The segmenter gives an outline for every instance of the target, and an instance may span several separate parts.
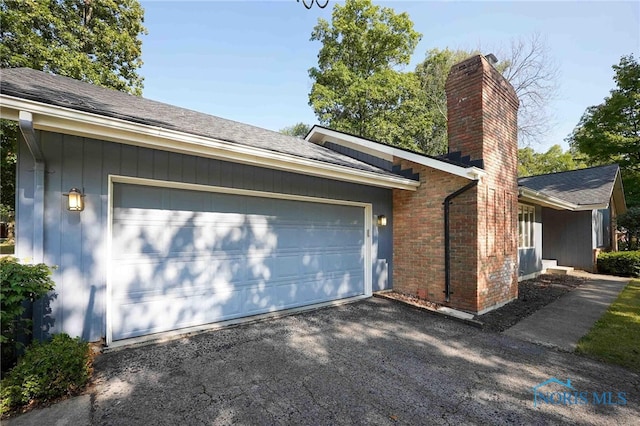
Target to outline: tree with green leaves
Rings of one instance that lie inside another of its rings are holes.
[[[370,0],[347,0],[344,5],[335,4],[331,23],[320,19],[312,34],[311,40],[321,41],[322,46],[318,55],[318,66],[310,69],[309,73],[314,83],[308,99],[321,124],[335,129],[433,155],[447,152],[447,116],[445,84],[449,71],[454,64],[478,52],[446,49],[433,49],[427,52],[425,60],[416,67],[415,72],[402,72],[401,67],[407,65],[420,37],[406,13],[397,14],[392,9],[374,6]],[[557,65],[549,56],[546,44],[539,35],[535,34],[527,38],[514,39],[507,50],[497,53],[503,59],[495,66],[512,83],[520,100],[519,119],[519,141],[523,146],[542,141],[552,123],[546,109],[556,93]]]
[[[333,7],[332,22],[320,18],[311,35],[311,41],[321,41],[322,46],[318,54],[318,66],[310,69],[309,74],[314,83],[309,96],[309,102],[321,124],[342,131],[411,149],[418,149],[415,135],[420,126],[414,119],[424,120],[424,105],[417,100],[420,94],[420,85],[414,73],[405,73],[400,69],[408,64],[421,35],[413,29],[413,24],[406,13],[397,13],[391,8],[375,6],[371,0],[347,0],[343,5],[337,4]]]
[[[416,66],[415,73],[419,81],[422,93],[421,97],[425,103],[425,108],[429,117],[430,125],[423,134],[425,138],[430,140],[431,149],[428,154],[442,154],[447,152],[448,145],[447,126],[447,102],[445,90],[445,83],[452,66],[471,56],[476,53],[461,50],[437,49],[432,49],[427,52],[425,60]],[[422,145],[427,145],[425,140]]]
[[[279,130],[280,133],[301,138],[305,137],[311,129],[312,126],[301,122],[299,122],[293,125],[283,128]]]
[[[140,35],[147,33],[143,25],[144,11],[137,0],[58,0],[40,1],[3,0],[0,4],[0,66],[4,68],[27,67],[65,76],[138,95],[142,94],[142,77],[137,73],[142,64]]]
[[[526,38],[519,38],[512,40],[508,49],[502,48],[497,51],[499,62],[494,66],[513,86],[520,102],[518,113],[518,137],[520,146],[526,146],[543,141],[551,125],[551,120],[547,110],[550,101],[556,97],[558,71],[556,63],[549,57],[547,47],[543,39],[536,33]],[[425,94],[433,124],[433,130],[431,137],[440,141],[434,144],[446,152],[447,128],[447,111],[445,87],[446,79],[453,65],[471,56],[481,53],[489,53],[476,50],[431,49],[426,54],[424,61],[418,64],[415,71],[420,81],[421,87]]]
[[[142,78],[137,71],[142,65],[140,36],[146,33],[144,23],[144,11],[137,0],[47,0],[28,1],[18,0],[0,0],[0,68],[28,67],[65,76],[137,95],[142,93]],[[0,202],[12,210],[14,205],[14,193],[17,129],[15,123],[1,120],[1,191]]]
[[[520,148],[518,152],[518,176],[522,177],[553,173],[578,169],[586,167],[587,165],[581,156],[569,150],[565,152],[560,145],[555,144],[544,153],[535,152],[531,147]]]
[[[640,64],[632,54],[621,58],[619,64],[613,66],[616,86],[602,104],[587,108],[579,123],[568,140],[572,147],[587,156],[587,161],[593,165],[613,163],[618,163],[621,169],[626,200],[629,206],[640,206]]]
[[[15,171],[17,159],[17,151],[16,147],[17,133],[17,124],[6,120],[0,120],[0,211],[5,210],[13,211],[15,202]],[[5,214],[0,216],[0,221],[4,222],[8,220]],[[1,209],[3,205],[6,209]]]
[[[623,248],[627,250],[640,250],[640,206],[630,207],[624,214],[618,216],[616,219],[618,229],[625,234],[626,244]]]

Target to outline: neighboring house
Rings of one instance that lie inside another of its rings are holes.
[[[474,313],[483,313],[517,298],[517,98],[512,87],[480,54],[454,66],[447,82],[450,152],[445,158],[434,158],[316,126],[305,140],[29,69],[5,69],[0,74],[0,111],[2,118],[20,121],[17,179],[16,252],[20,259],[54,265],[55,294],[33,309],[37,338],[61,331],[93,341],[104,337],[108,345],[161,332],[182,332],[277,311],[313,307],[372,296],[372,292],[391,288]]]
[[[617,250],[616,217],[626,211],[626,207],[619,166],[615,164],[577,170],[520,178],[518,215],[519,229],[519,274],[521,278],[529,278],[543,271],[545,267],[543,260],[555,261],[559,265],[595,272],[597,253],[601,250]]]

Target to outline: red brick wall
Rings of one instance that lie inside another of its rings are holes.
[[[459,151],[473,160],[483,159],[487,175],[473,188],[453,200],[450,212],[451,262],[451,291],[450,306],[473,312],[487,311],[517,297],[517,118],[518,100],[510,84],[481,56],[475,56],[454,66],[447,81],[449,152]],[[394,190],[394,288],[440,303],[444,303],[444,214],[443,201],[446,196],[467,184],[468,180],[402,160],[395,160],[404,169],[411,169],[420,175],[421,185],[416,192]]]
[[[443,203],[445,197],[466,184],[468,180],[404,160],[395,159],[395,164],[401,165],[402,169],[412,169],[414,173],[419,173],[421,185],[417,191],[393,190],[393,227],[393,281],[395,290],[411,294],[437,302],[444,302],[444,226]],[[462,227],[463,223],[456,221],[456,227]],[[475,274],[475,268],[470,274]]]
[[[449,151],[461,151],[463,155],[470,155],[472,160],[482,158],[487,175],[483,177],[477,188],[477,233],[476,237],[477,253],[477,305],[475,311],[481,312],[509,301],[517,296],[517,119],[518,99],[511,85],[480,54],[453,67],[446,84],[449,113],[448,123]]]

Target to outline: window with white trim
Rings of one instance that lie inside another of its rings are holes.
[[[527,205],[518,204],[518,248],[529,248],[534,246],[534,234],[535,212],[535,207]]]

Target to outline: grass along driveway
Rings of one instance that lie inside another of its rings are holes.
[[[632,280],[625,288],[603,316],[596,322],[590,332],[579,341],[576,351],[603,361],[619,365],[640,373],[640,280]]]

